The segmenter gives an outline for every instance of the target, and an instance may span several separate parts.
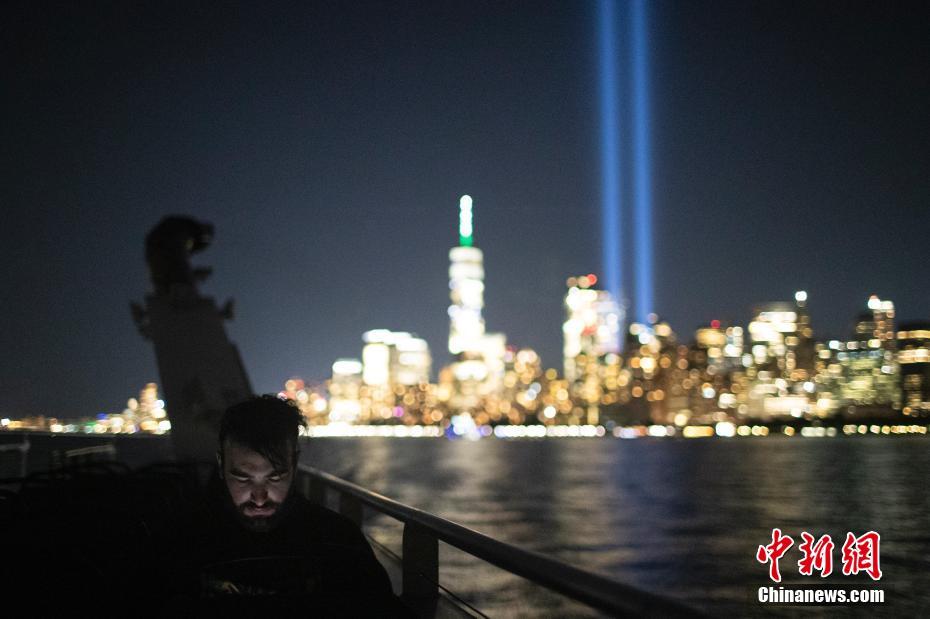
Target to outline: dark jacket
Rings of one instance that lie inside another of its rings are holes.
[[[293,490],[281,507],[280,521],[268,532],[254,532],[241,525],[223,482],[217,478],[208,487],[204,499],[183,516],[160,551],[169,577],[166,582],[171,613],[189,609],[200,615],[213,610],[220,614],[230,611],[267,612],[312,616],[408,616],[407,610],[393,594],[390,581],[358,526],[344,516],[309,502]]]

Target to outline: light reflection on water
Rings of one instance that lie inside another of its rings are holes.
[[[930,532],[930,498],[925,487],[930,465],[930,441],[916,437],[864,437],[809,439],[771,437],[739,440],[599,440],[593,439],[448,441],[441,439],[312,439],[303,445],[302,461],[404,502],[503,540],[652,591],[684,600],[718,615],[836,615],[837,607],[763,607],[755,601],[757,587],[767,585],[767,568],[755,561],[756,546],[770,542],[772,527],[779,527],[797,541],[780,563],[785,584],[822,582],[819,577],[803,578],[796,573],[801,531],[833,535],[835,572],[823,584],[872,586],[870,579],[841,576],[839,548],[848,530],[858,535],[874,529],[882,535],[881,556],[886,605],[846,609],[847,614],[913,616],[930,604]],[[491,616],[585,616],[593,613],[443,545],[440,576],[443,584]],[[377,517],[371,523],[374,536],[399,552],[401,528],[390,519]]]

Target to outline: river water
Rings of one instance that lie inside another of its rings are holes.
[[[919,437],[857,437],[811,438],[763,437],[742,439],[664,440],[559,439],[458,441],[396,438],[309,439],[304,445],[302,461],[353,481],[402,502],[435,513],[498,539],[543,553],[625,583],[682,600],[717,616],[919,616],[930,611],[930,494],[926,491],[930,464],[930,439]],[[591,616],[595,613],[441,544],[440,582],[489,616]],[[885,604],[854,607],[765,606],[756,601],[758,587],[769,585],[768,568],[755,560],[757,546],[769,544],[775,526],[796,540],[780,563],[784,585],[796,584],[885,589]],[[841,549],[848,531],[861,535],[872,529],[881,535],[880,562],[884,577],[875,584],[866,575],[842,576]],[[816,536],[830,534],[834,543],[834,574],[825,579],[800,576],[797,564],[802,530]],[[380,515],[369,522],[369,532],[399,554],[401,527],[391,519]]]

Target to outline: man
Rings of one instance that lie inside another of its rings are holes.
[[[177,551],[183,558],[181,590],[214,604],[234,604],[237,611],[245,604],[267,609],[270,603],[279,611],[290,602],[294,611],[312,610],[320,616],[339,615],[403,616],[409,613],[394,595],[387,575],[358,526],[345,517],[307,501],[293,489],[299,452],[298,429],[305,423],[299,410],[290,402],[269,395],[252,398],[229,408],[222,417],[217,454],[218,473],[208,490],[207,501],[187,528],[190,534],[182,540]]]

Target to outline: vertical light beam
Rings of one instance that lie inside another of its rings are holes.
[[[621,298],[622,279],[621,258],[622,244],[620,208],[620,169],[619,156],[617,71],[616,56],[615,0],[599,0],[598,12],[599,30],[599,71],[601,136],[602,224],[602,265],[605,287],[619,302]]]
[[[652,186],[649,82],[648,29],[646,0],[631,0],[632,51],[633,61],[633,92],[634,206],[634,229],[636,250],[635,269],[635,315],[638,322],[646,324],[648,315],[654,311],[653,302]]]

